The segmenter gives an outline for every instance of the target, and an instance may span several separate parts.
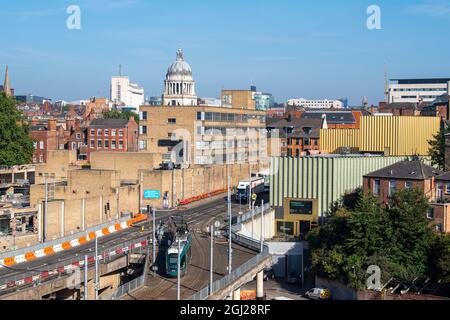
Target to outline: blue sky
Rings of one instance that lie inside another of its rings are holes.
[[[384,63],[388,64],[389,77],[450,77],[450,64],[448,60],[450,49],[450,0],[351,0],[347,1],[255,0],[173,0],[169,1],[155,0],[26,0],[20,1],[3,1],[0,10],[0,27],[3,33],[0,48],[0,74],[3,78],[5,64],[9,64],[12,84],[18,94],[30,93],[57,99],[73,100],[95,96],[108,96],[110,77],[118,73],[118,65],[123,64],[124,72],[146,89],[146,95],[160,95],[167,67],[174,61],[176,48],[180,47],[184,49],[186,59],[192,66],[199,96],[218,97],[222,88],[247,88],[252,81],[260,90],[273,93],[279,102],[291,97],[320,98],[334,98],[349,97],[352,104],[357,106],[366,95],[373,104],[383,99]],[[367,6],[378,4],[382,11],[382,30],[367,30]],[[66,29],[67,7],[73,3],[81,7],[81,30]]]

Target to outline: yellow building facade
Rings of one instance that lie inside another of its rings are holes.
[[[433,139],[434,135],[440,131],[440,117],[416,117],[394,116],[365,116],[361,118],[361,124],[360,129],[321,129],[320,142],[322,153],[339,154],[345,151],[365,153],[382,153],[387,156],[428,155],[429,147],[428,141]]]

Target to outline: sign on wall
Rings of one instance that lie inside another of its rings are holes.
[[[161,198],[161,194],[160,190],[144,190],[144,199],[159,199]]]

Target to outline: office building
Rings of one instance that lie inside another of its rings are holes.
[[[287,101],[287,105],[290,106],[298,107],[302,107],[306,109],[340,109],[344,108],[344,102],[343,102],[339,100],[333,100],[323,99],[313,100],[301,98],[299,99],[290,99]]]
[[[431,78],[429,79],[396,79],[390,80],[395,83],[390,83],[388,87],[388,103],[413,103],[432,102],[440,96],[448,93],[450,82],[450,78]]]
[[[130,82],[130,78],[126,76],[114,76],[111,80],[111,101],[117,106],[132,108],[138,110],[140,105],[144,105],[144,89],[140,87],[136,84]]]

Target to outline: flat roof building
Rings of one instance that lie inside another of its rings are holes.
[[[450,78],[429,78],[427,79],[391,79],[393,83],[389,84],[388,91],[388,103],[413,103],[432,102],[440,96],[449,93]]]

